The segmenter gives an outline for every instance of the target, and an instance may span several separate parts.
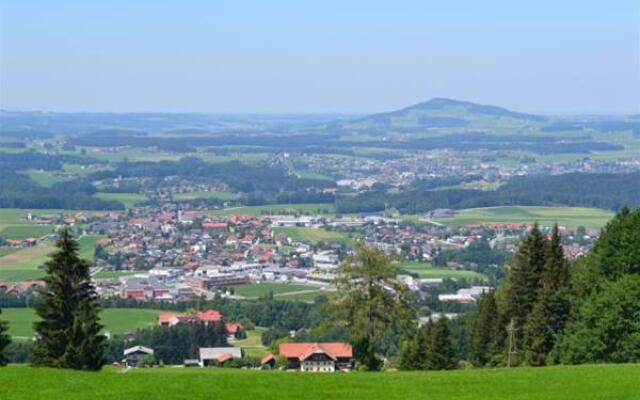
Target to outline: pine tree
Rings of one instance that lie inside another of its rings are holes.
[[[470,355],[470,361],[476,366],[484,366],[490,363],[496,354],[500,352],[499,344],[500,330],[500,321],[495,294],[495,290],[490,290],[481,297],[478,302],[477,308],[472,317],[469,337]]]
[[[99,370],[104,362],[105,337],[99,334],[102,327],[99,322],[99,308],[96,293],[89,276],[89,264],[78,256],[78,244],[66,229],[60,233],[60,237],[56,244],[57,250],[46,264],[46,288],[40,292],[41,304],[35,309],[41,320],[35,323],[36,339],[33,348],[32,361],[34,365],[64,368],[92,370]]]
[[[523,240],[511,261],[502,298],[501,326],[506,326],[513,321],[513,345],[515,349],[521,349],[523,344],[523,329],[536,302],[542,279],[542,272],[544,268],[546,257],[546,240],[536,223],[531,231]]]
[[[447,318],[443,316],[436,323],[431,322],[428,324],[432,324],[428,337],[428,345],[426,350],[425,365],[424,369],[431,370],[435,370],[454,369],[458,367],[458,361],[455,348],[454,347],[452,341]]]
[[[545,253],[545,264],[541,275],[542,279],[541,287],[535,304],[525,328],[525,337],[524,342],[525,360],[529,365],[540,366],[547,364],[547,356],[554,347],[557,337],[563,332],[569,313],[569,275],[568,264],[564,256],[557,223],[554,228]]]
[[[9,358],[7,354],[6,355],[6,350],[8,346],[11,342],[11,338],[8,333],[8,325],[6,321],[0,319],[0,366],[5,366],[9,362]],[[0,312],[1,315],[1,309]]]

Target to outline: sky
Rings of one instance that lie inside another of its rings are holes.
[[[640,1],[636,0],[438,1],[321,0],[316,1],[244,0],[217,1],[171,0],[0,0],[0,108],[10,110],[144,112],[368,113],[393,110],[437,96],[503,106],[519,111],[549,114],[600,113],[640,113]]]

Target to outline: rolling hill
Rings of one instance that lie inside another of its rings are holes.
[[[476,104],[471,102],[440,98],[436,98],[395,111],[375,114],[342,123],[342,128],[346,130],[365,131],[372,133],[387,134],[391,132],[409,134],[424,133],[427,129],[442,133],[451,131],[460,132],[473,130],[482,131],[490,130],[496,132],[503,130],[512,132],[530,127],[537,127],[547,121],[546,117],[512,111],[501,107]]]

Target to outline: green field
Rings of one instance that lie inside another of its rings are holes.
[[[440,219],[436,221],[443,224],[454,224],[458,225],[500,223],[532,223],[537,222],[545,226],[550,226],[556,223],[564,227],[574,228],[582,225],[588,228],[602,228],[614,215],[611,211],[591,208],[559,207],[521,207],[511,206],[509,207],[500,207],[480,208],[460,210],[458,214],[452,218]]]
[[[139,328],[143,328],[153,325],[157,322],[157,316],[163,311],[146,309],[105,309],[100,312],[101,319],[101,323],[105,326],[105,330],[116,334],[120,334],[129,331],[134,331]],[[38,318],[34,309],[28,308],[6,308],[2,310],[2,318],[9,322],[9,334],[14,337],[21,338],[27,338],[33,336],[33,324]]]
[[[173,199],[183,201],[188,200],[209,199],[228,200],[235,200],[240,198],[241,196],[236,193],[215,191],[211,192],[201,191],[196,192],[192,192],[178,193],[174,194]]]
[[[591,365],[587,366],[469,370],[430,372],[399,372],[318,374],[212,368],[164,368],[131,370],[126,373],[112,367],[98,373],[12,366],[0,371],[0,397],[4,400],[17,400],[64,399],[68,400],[141,398],[148,400],[199,399],[304,400],[323,400],[331,398],[378,400],[574,400],[633,400],[639,398],[640,365]]]
[[[0,247],[0,258],[4,256],[15,252],[19,250],[18,248],[2,247]]]
[[[17,281],[41,278],[44,274],[44,270],[40,268],[48,259],[48,255],[54,250],[53,243],[48,242],[44,242],[35,247],[20,249],[5,255],[0,255],[0,280],[13,282]],[[89,261],[93,260],[96,239],[97,240],[103,236],[98,235],[90,235],[82,237],[78,240],[80,256]]]
[[[53,232],[55,226],[49,225],[24,224],[26,225],[8,225],[0,230],[0,237],[6,239],[10,239],[23,240],[31,237],[35,238],[39,238]]]
[[[56,183],[65,181],[71,179],[70,177],[66,176],[62,176],[56,172],[46,171],[29,171],[25,173],[34,181],[41,186],[46,187],[51,187]]]
[[[316,228],[292,227],[285,227],[281,228],[273,228],[274,234],[283,234],[295,241],[315,243],[322,241],[327,243],[338,242],[350,247],[355,246],[356,242],[355,238],[349,236],[347,233],[339,231],[329,231],[324,229]]]
[[[234,288],[234,290],[236,295],[242,296],[248,298],[256,298],[261,297],[272,291],[275,296],[283,296],[288,294],[292,294],[297,292],[316,291],[318,287],[296,284],[279,283],[269,282],[265,282],[263,283],[259,283],[244,285],[234,285],[229,287]]]
[[[234,347],[242,347],[245,357],[262,357],[269,352],[268,348],[263,345],[261,341],[261,335],[267,328],[257,327],[255,329],[246,331],[247,338],[240,340],[236,340],[233,344]]]
[[[229,215],[233,214],[238,215],[242,214],[261,215],[268,214],[272,215],[283,214],[333,214],[335,210],[333,204],[308,203],[306,204],[280,204],[256,206],[251,206],[237,207],[220,210],[209,211],[209,214],[216,215]]]
[[[106,200],[114,200],[119,201],[123,203],[127,209],[131,208],[137,203],[146,201],[147,199],[146,195],[142,194],[134,193],[115,193],[99,192],[94,196],[101,199]]]
[[[418,274],[419,278],[430,278],[434,279],[437,278],[448,279],[446,278],[455,279],[478,280],[485,280],[488,278],[484,275],[473,271],[453,270],[446,268],[437,268],[428,263],[414,262],[406,262],[401,264],[400,268],[407,271]]]

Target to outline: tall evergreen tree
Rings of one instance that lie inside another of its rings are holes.
[[[425,360],[425,369],[430,370],[435,370],[454,369],[458,367],[458,361],[455,349],[452,340],[451,333],[448,326],[448,319],[443,316],[436,323],[428,322],[432,325],[429,331]]]
[[[547,356],[553,348],[557,338],[563,331],[569,316],[569,273],[568,264],[564,256],[557,223],[554,228],[546,250],[544,267],[541,276],[542,280],[536,301],[524,331],[525,335],[524,344],[525,361],[530,365],[541,366],[547,363]]]
[[[481,297],[478,302],[477,307],[472,317],[469,336],[470,356],[470,361],[476,366],[484,366],[491,363],[492,359],[501,351],[499,344],[499,340],[501,328],[495,294],[495,290],[490,290]]]
[[[430,351],[433,324],[430,322],[418,330],[413,336],[402,344],[400,358],[400,369],[405,370],[422,370],[426,369],[426,359],[427,355]]]
[[[508,351],[515,350],[520,351],[523,345],[524,327],[536,301],[539,290],[541,286],[542,276],[546,258],[546,240],[536,223],[530,232],[523,240],[511,261],[504,289],[502,293],[502,300],[501,325],[506,326],[512,322],[513,335],[512,346]]]
[[[9,362],[9,358],[6,352],[7,347],[11,342],[11,338],[8,333],[8,323],[5,321],[0,319],[0,366],[5,366]],[[1,315],[1,309],[0,312]]]
[[[73,369],[98,370],[102,367],[105,344],[105,337],[99,334],[102,327],[99,322],[99,309],[97,295],[90,280],[89,263],[78,256],[78,244],[67,229],[60,232],[60,237],[56,244],[57,250],[46,264],[47,274],[45,278],[46,286],[40,293],[42,302],[35,308],[41,320],[35,323],[36,336],[37,340],[34,344],[32,361],[34,365]]]

